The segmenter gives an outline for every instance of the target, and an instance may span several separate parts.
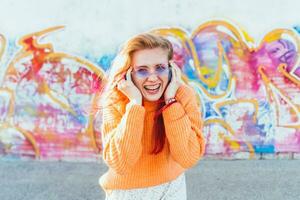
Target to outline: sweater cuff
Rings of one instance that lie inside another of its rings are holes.
[[[163,118],[168,122],[172,121],[176,121],[176,120],[180,119],[185,116],[185,111],[182,105],[178,102],[177,102],[175,103],[174,103],[163,111]]]

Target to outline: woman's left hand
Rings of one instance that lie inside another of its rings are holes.
[[[172,72],[172,78],[170,82],[165,91],[164,96],[165,101],[166,101],[171,98],[174,98],[178,89],[182,84],[181,74],[181,70],[180,69],[174,62],[170,61],[171,68]]]

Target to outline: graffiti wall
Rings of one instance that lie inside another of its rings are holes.
[[[226,157],[233,157],[239,153],[245,153],[247,159],[255,158],[257,154],[300,153],[300,41],[299,26],[284,28],[275,27],[267,31],[260,41],[256,40],[242,28],[229,20],[222,19],[207,21],[199,24],[192,30],[188,30],[184,27],[170,26],[166,28],[154,27],[152,31],[167,38],[172,42],[174,50],[174,60],[181,69],[189,85],[193,86],[199,97],[204,123],[203,132],[207,141],[206,155]],[[101,119],[93,108],[97,100],[97,95],[102,85],[102,80],[116,53],[117,46],[112,46],[113,53],[109,52],[104,52],[95,59],[57,50],[55,41],[48,38],[59,31],[66,31],[69,27],[56,25],[45,29],[33,30],[12,40],[6,35],[0,32],[0,62],[1,66],[0,97],[0,157],[5,158],[53,160],[98,160],[101,156]]]
[[[226,21],[211,21],[201,25],[190,34],[179,28],[159,29],[155,31],[170,39],[173,43],[175,51],[175,60],[189,80],[189,84],[197,91],[201,100],[203,117],[205,121],[204,132],[207,142],[206,154],[224,154],[229,155],[238,152],[249,152],[249,157],[253,158],[256,153],[300,152],[300,76],[299,49],[300,41],[299,35],[296,31],[287,29],[275,29],[266,34],[264,38],[257,43],[241,29]]]
[[[61,52],[56,52],[51,44],[40,44],[40,39],[45,35],[63,27],[51,27],[49,29],[23,36],[18,41],[18,50],[14,53],[7,66],[1,66],[6,69],[1,82],[0,95],[1,93],[0,103],[1,111],[0,154],[4,155],[21,157],[28,156],[45,159],[58,158],[83,158],[96,157],[100,150],[101,143],[99,139],[100,135],[99,126],[93,126],[96,123],[95,116],[90,109],[94,101],[95,95],[99,89],[101,84],[101,80],[104,73],[101,67],[95,65],[84,59]],[[6,48],[6,43],[5,36],[1,36],[1,49],[2,55]]]

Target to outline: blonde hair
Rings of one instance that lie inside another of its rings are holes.
[[[173,48],[171,42],[165,38],[159,35],[152,33],[143,33],[135,36],[129,39],[122,47],[118,54],[114,60],[110,69],[110,72],[106,75],[104,83],[105,84],[105,88],[101,96],[101,105],[104,106],[114,104],[120,101],[125,101],[123,102],[127,104],[125,96],[121,92],[117,90],[117,84],[123,77],[127,71],[130,67],[132,60],[133,53],[137,51],[147,49],[162,48],[168,52],[168,60],[171,60],[173,56]]]

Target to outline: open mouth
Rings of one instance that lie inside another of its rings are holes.
[[[144,88],[147,92],[148,93],[152,94],[156,94],[159,90],[161,86],[161,84],[156,84],[154,85],[148,85],[144,86]]]

